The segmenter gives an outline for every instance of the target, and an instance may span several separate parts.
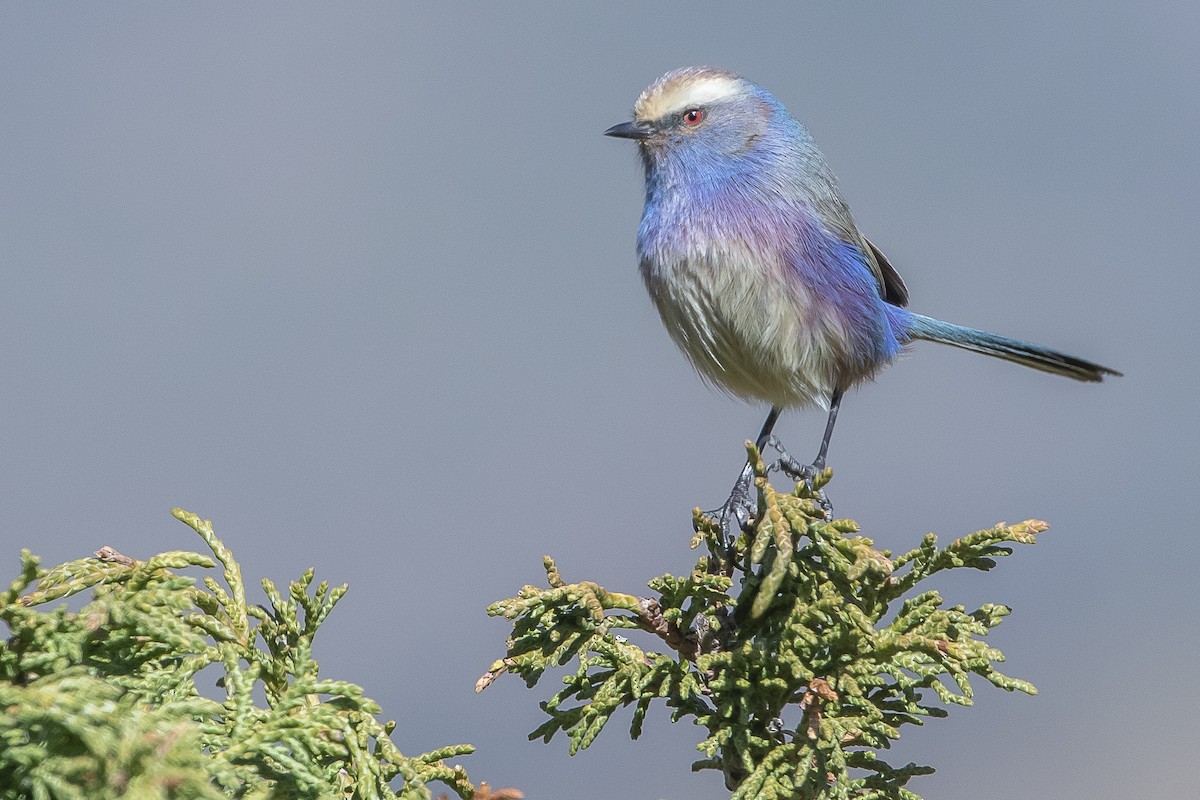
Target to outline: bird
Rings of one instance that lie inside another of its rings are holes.
[[[760,451],[770,443],[783,453],[785,471],[810,479],[825,469],[830,440],[845,391],[872,378],[917,340],[939,342],[1088,383],[1121,372],[1044,346],[940,320],[910,311],[907,285],[882,251],[860,231],[827,163],[806,127],[770,92],[728,69],[688,66],[668,72],[645,89],[636,100],[632,120],[611,126],[604,135],[636,141],[645,179],[645,201],[637,236],[637,257],[643,281],[668,333],[706,382],[735,397],[771,407],[755,443]],[[783,409],[821,407],[829,413],[818,453],[811,465],[802,465],[784,452],[771,433]],[[721,516],[744,499],[751,474],[747,465]]]

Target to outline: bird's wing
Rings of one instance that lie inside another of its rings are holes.
[[[881,296],[888,303],[902,307],[908,304],[908,290],[901,277],[882,252],[861,233],[854,222],[848,207],[838,196],[832,203],[825,204],[828,211],[824,216],[825,221],[835,235],[843,242],[856,248],[863,256],[863,260],[875,278]]]
[[[882,294],[886,302],[901,307],[907,306],[909,299],[908,290],[902,278],[889,261],[882,251],[877,248],[870,240],[862,237],[867,246],[866,256],[870,260],[874,260],[877,268],[872,270],[881,281]]]

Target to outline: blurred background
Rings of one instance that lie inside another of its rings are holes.
[[[1015,613],[992,637],[1009,657],[1005,670],[1040,687],[1036,699],[978,686],[977,706],[906,734],[892,761],[933,763],[939,772],[909,785],[927,798],[1184,796],[1191,789],[1200,637],[1194,576],[1197,416],[1195,221],[1200,204],[1195,135],[1200,123],[1200,8],[1191,3],[1060,2],[1050,6],[757,4],[752,8],[610,2],[595,10],[474,4],[4,5],[0,21],[0,556],[14,576],[23,545],[53,564],[110,545],[134,557],[203,544],[168,512],[176,504],[211,519],[250,577],[289,581],[314,564],[319,578],[352,585],[316,643],[324,674],[361,683],[399,723],[396,742],[408,754],[467,740],[480,749],[462,762],[474,780],[522,788],[528,797],[726,798],[719,774],[688,772],[703,731],[652,712],[641,740],[629,743],[621,715],[589,750],[569,759],[565,741],[527,743],[556,680],[532,692],[510,678],[475,696],[473,682],[503,650],[506,626],[483,609],[542,577],[541,555],[554,554],[565,577],[638,593],[652,576],[691,568],[690,509],[723,501],[766,411],[706,390],[668,339],[640,283],[633,250],[643,191],[633,146],[600,136],[663,71],[692,63],[730,67],[775,92],[815,134],[863,228],[905,276],[916,311],[1060,347],[1127,373],[1101,386],[1083,385],[926,343],[845,402],[831,452],[831,500],[882,547],[905,550],[931,529],[947,539],[1002,521],[1045,518],[1052,530],[991,572],[940,581],[949,603],[1007,602]],[[777,431],[799,457],[814,455],[825,417],[816,411],[786,414]]]

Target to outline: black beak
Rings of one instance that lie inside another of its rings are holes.
[[[603,135],[636,140],[644,140],[650,138],[653,134],[653,130],[649,124],[641,122],[623,122],[611,127],[604,132]]]

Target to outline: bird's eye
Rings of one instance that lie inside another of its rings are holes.
[[[684,112],[682,116],[684,123],[690,126],[696,126],[703,120],[705,115],[703,110],[698,108],[693,108]]]

